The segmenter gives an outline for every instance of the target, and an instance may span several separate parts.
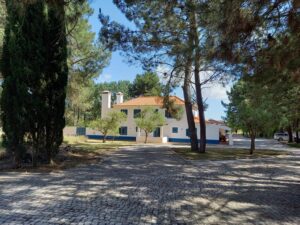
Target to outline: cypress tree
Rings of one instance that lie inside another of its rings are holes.
[[[7,0],[6,3],[8,13],[3,50],[3,56],[1,62],[1,69],[4,79],[3,84],[3,94],[1,100],[1,113],[7,148],[13,155],[17,164],[20,164],[22,158],[26,152],[26,148],[32,150],[33,162],[35,166],[37,163],[37,158],[50,162],[53,157],[57,154],[59,147],[63,139],[63,129],[65,125],[64,113],[65,109],[66,88],[68,76],[67,57],[67,46],[65,20],[64,1],[47,1],[42,0],[30,2],[23,2]]]
[[[67,54],[66,26],[65,23],[65,13],[63,1],[53,1],[48,4],[48,38],[47,42],[48,54],[48,63],[46,73],[46,77],[47,109],[45,113],[47,119],[46,130],[46,143],[47,159],[49,163],[57,153],[63,140],[63,129],[65,125],[65,116],[64,118],[65,109],[66,89],[68,77]]]
[[[25,101],[26,107],[26,120],[28,123],[28,128],[27,142],[32,148],[32,153],[33,165],[36,166],[38,156],[43,158],[42,153],[45,147],[45,128],[46,120],[44,114],[46,110],[45,83],[45,65],[46,61],[45,34],[45,15],[44,11],[45,7],[43,1],[37,1],[30,4],[25,5],[24,20],[21,31],[25,43],[22,47],[23,57],[25,63],[25,67],[22,75],[24,78],[24,82],[28,89]]]
[[[2,84],[3,91],[1,98],[1,114],[3,125],[3,130],[5,134],[4,139],[7,149],[12,155],[17,166],[21,163],[21,159],[26,152],[26,149],[24,143],[24,137],[28,124],[25,118],[26,110],[25,100],[27,93],[27,89],[23,75],[25,64],[21,46],[25,44],[21,31],[23,17],[20,3],[8,0],[6,1],[7,15],[7,20],[6,24],[2,58],[1,63],[1,70],[4,80]]]

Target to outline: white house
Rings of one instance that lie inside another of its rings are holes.
[[[146,97],[142,96],[123,102],[123,95],[120,91],[116,96],[116,103],[112,105],[111,98],[111,92],[105,90],[102,94],[102,106],[101,117],[105,117],[110,111],[115,110],[121,111],[127,115],[127,120],[121,126],[119,130],[119,136],[113,138],[116,140],[124,140],[142,142],[144,141],[144,133],[136,126],[135,121],[136,117],[144,107],[150,106],[155,108],[164,115],[166,116],[166,125],[159,127],[148,137],[148,142],[157,143],[177,142],[182,143],[188,143],[190,142],[187,122],[185,110],[181,119],[177,121],[175,118],[171,118],[163,107],[163,97],[155,96]],[[229,143],[232,144],[231,129],[221,122],[214,120],[207,120],[206,124],[207,144],[220,144],[220,135],[229,134]],[[102,137],[100,133],[95,133],[95,131],[87,130],[87,137],[93,139],[101,139]],[[184,100],[176,96],[169,97],[174,101],[175,105],[182,106],[184,110]],[[195,116],[196,128],[200,132],[199,123],[199,118]],[[194,115],[198,115],[197,114],[195,109]]]

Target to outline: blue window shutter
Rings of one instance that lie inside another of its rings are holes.
[[[190,136],[190,132],[189,129],[186,129],[186,136]]]

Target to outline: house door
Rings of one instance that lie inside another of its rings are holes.
[[[154,130],[153,135],[153,137],[160,137],[160,128],[158,127]]]

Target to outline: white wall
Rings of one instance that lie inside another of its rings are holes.
[[[66,126],[63,130],[63,135],[66,136],[76,136],[76,131],[77,127],[73,126]]]
[[[105,117],[110,110],[111,108],[111,92],[107,91],[105,91],[102,93],[101,112],[101,118]]]
[[[127,135],[119,135],[122,136],[127,136],[136,137],[137,134],[136,129],[135,119],[133,116],[134,109],[138,109],[142,110],[145,106],[118,106],[111,108],[111,93],[107,91],[102,93],[102,117],[106,117],[107,113],[113,110],[117,111],[121,111],[121,109],[127,109],[128,112],[126,121],[121,124],[127,127]],[[183,115],[179,121],[175,119],[170,118],[166,118],[166,124],[163,128],[163,135],[164,137],[185,139],[190,138],[186,134],[186,130],[188,127],[185,109]],[[211,124],[207,124],[206,128],[207,138],[209,140],[219,140],[219,131],[220,125]],[[163,116],[165,116],[165,109],[159,108],[161,107],[156,107]],[[200,133],[200,124],[196,123],[198,138],[200,138],[199,131]],[[172,127],[178,127],[178,133],[172,133]],[[122,102],[122,95],[120,95],[117,101]],[[96,134],[95,131],[87,131],[87,134],[92,134],[90,133]],[[143,134],[140,135],[143,136]]]

